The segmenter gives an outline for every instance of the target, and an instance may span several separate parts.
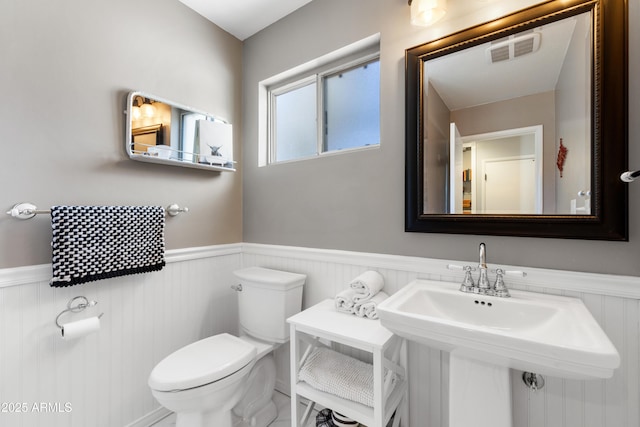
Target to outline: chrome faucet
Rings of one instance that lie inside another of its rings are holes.
[[[498,268],[496,271],[496,279],[494,287],[494,295],[500,297],[510,297],[509,292],[504,282],[503,277],[506,272],[502,269]],[[522,272],[522,276],[526,275],[526,273]]]
[[[480,274],[477,287],[478,289],[477,293],[486,294],[490,294],[491,288],[487,273],[486,256],[486,247],[485,243],[480,243],[479,248],[479,263],[478,267]]]
[[[525,277],[526,273],[522,271],[505,271],[502,267],[491,271],[496,273],[496,278],[495,283],[491,283],[488,276],[488,268],[486,262],[486,247],[485,243],[480,243],[479,248],[479,261],[477,269],[479,270],[479,276],[477,285],[473,280],[472,273],[476,268],[469,266],[462,266],[449,264],[446,268],[453,269],[460,269],[465,272],[465,276],[459,290],[468,293],[473,293],[482,295],[493,296],[504,298],[511,297],[504,281],[504,276],[507,275]]]

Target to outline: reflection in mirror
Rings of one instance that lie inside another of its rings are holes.
[[[162,124],[154,124],[156,125],[132,127],[132,138],[131,142],[133,145],[132,152],[140,154],[147,152],[149,153],[153,152],[152,148],[164,146],[163,133],[163,128]]]
[[[455,123],[451,123],[451,135],[455,135],[451,142],[451,188],[450,193],[452,197],[450,203],[451,213],[508,214],[541,214],[543,203],[542,155],[543,131],[542,125],[516,129],[510,129],[489,133],[462,137]]]
[[[232,126],[225,121],[203,112],[151,95],[136,91],[129,94],[127,105],[127,137],[125,145],[130,158],[141,161],[210,170],[234,170],[232,131]]]
[[[426,111],[425,145],[442,144],[441,156],[430,158],[431,150],[425,150],[425,177],[438,172],[443,176],[426,181],[424,213],[533,214],[570,214],[580,191],[590,191],[591,179],[591,104],[592,36],[591,13],[586,12],[433,59],[424,62],[424,103]],[[514,128],[537,127],[540,140],[536,146],[533,135],[528,145],[515,136]],[[568,149],[564,174],[555,166],[560,138]],[[461,158],[464,145],[475,161],[465,169]],[[500,137],[501,133],[514,135],[509,139]],[[490,145],[482,140],[495,140]]]
[[[608,240],[628,240],[627,188],[618,178],[627,168],[628,110],[627,100],[628,46],[627,4],[618,0],[549,0],[494,20],[406,50],[406,105],[405,230],[423,232],[527,236]]]

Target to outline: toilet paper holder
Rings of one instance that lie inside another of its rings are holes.
[[[59,322],[60,317],[64,314],[69,312],[76,313],[82,312],[84,310],[89,307],[95,306],[97,303],[97,301],[89,301],[86,297],[82,296],[78,296],[71,299],[67,304],[67,309],[60,312],[57,316],[55,320],[56,326],[61,329],[63,329],[63,327]],[[98,318],[102,317],[104,313],[101,313]]]

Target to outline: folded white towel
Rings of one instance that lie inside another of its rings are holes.
[[[385,292],[381,291],[374,296],[370,299],[363,302],[359,302],[355,304],[354,309],[355,314],[361,317],[364,317],[372,319],[378,319],[377,310],[377,305],[389,297]]]
[[[384,279],[382,275],[375,271],[370,270],[361,274],[351,281],[350,288],[355,290],[357,294],[354,297],[354,301],[357,303],[361,301],[365,301],[376,295],[384,286]]]
[[[335,304],[337,311],[338,311],[350,314],[354,314],[355,304],[353,297],[356,295],[356,291],[352,289],[346,289],[337,294],[335,298]]]
[[[303,381],[318,390],[333,394],[339,397],[361,403],[373,408],[373,369],[372,365],[324,347],[317,347],[309,356],[299,371],[299,380]]]

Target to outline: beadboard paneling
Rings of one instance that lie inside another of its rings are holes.
[[[241,245],[228,247],[168,252],[166,267],[161,271],[148,274],[127,276],[64,288],[50,288],[44,268],[19,269],[13,279],[10,271],[4,271],[0,277],[8,278],[0,288],[0,402],[27,403],[28,413],[0,413],[0,425],[27,427],[114,427],[127,425],[160,409],[147,386],[148,376],[154,365],[167,355],[186,344],[216,333],[237,331],[236,295],[230,288],[234,281],[232,272],[241,266]],[[70,299],[80,294],[99,304],[81,313],[63,315],[61,322],[77,320],[104,312],[100,331],[74,341],[62,341],[54,320]],[[42,412],[33,411],[33,404],[50,403],[55,406]],[[39,277],[38,281],[31,283],[23,282],[26,277]],[[64,412],[67,401],[72,411]]]
[[[239,244],[205,248],[195,248],[167,252],[167,267],[159,272],[113,279],[66,288],[49,288],[50,265],[0,270],[0,402],[28,403],[30,409],[41,402],[54,404],[47,411],[22,414],[0,413],[0,425],[23,427],[93,427],[144,426],[162,411],[147,387],[148,374],[158,361],[181,346],[212,334],[237,331],[235,293],[228,288],[235,281],[232,272],[237,268],[257,265],[307,274],[308,278],[304,291],[304,307],[309,306],[334,295],[346,287],[351,279],[367,269],[376,269],[386,278],[385,292],[393,293],[417,277],[454,281],[463,277],[445,268],[452,261],[252,244]],[[577,381],[546,377],[546,387],[536,392],[529,391],[520,380],[520,372],[512,371],[514,427],[637,427],[640,423],[639,409],[640,347],[640,282],[639,278],[513,267],[527,270],[527,278],[508,282],[514,288],[581,298],[615,344],[622,357],[622,364],[611,380]],[[448,354],[412,343],[409,347],[410,427],[448,427]],[[59,338],[54,319],[73,296],[84,295],[100,303],[89,312],[69,315],[63,321],[104,313],[100,332],[69,343]],[[288,344],[276,351],[278,389],[287,391],[289,382]],[[65,402],[71,403],[72,412],[64,412]],[[364,359],[366,354],[353,354]]]
[[[535,392],[528,389],[520,379],[522,372],[512,371],[514,427],[637,427],[640,423],[639,405],[640,359],[639,354],[640,328],[640,278],[579,273],[509,266],[510,269],[526,270],[528,274],[526,278],[506,281],[511,287],[530,291],[570,296],[582,299],[613,342],[621,355],[622,363],[611,379],[587,381],[566,380],[545,376],[546,384],[544,388]],[[308,307],[345,289],[352,278],[368,269],[378,270],[385,278],[385,292],[393,293],[417,277],[460,282],[462,275],[446,269],[446,264],[463,262],[300,248],[250,244],[243,244],[243,267],[262,266],[307,274],[308,278],[304,290],[304,306]],[[410,427],[448,427],[448,354],[419,344],[409,343],[409,396]],[[278,371],[289,369],[285,360],[278,360]]]

